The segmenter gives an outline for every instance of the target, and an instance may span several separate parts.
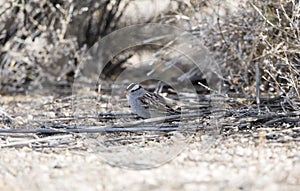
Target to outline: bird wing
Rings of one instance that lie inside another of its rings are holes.
[[[166,103],[163,97],[157,94],[148,92],[142,97],[138,99],[144,104],[144,107],[150,111],[154,111],[159,112],[173,114],[180,114],[180,112],[175,110],[168,105]]]

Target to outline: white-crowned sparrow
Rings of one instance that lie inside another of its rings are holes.
[[[180,114],[180,112],[173,109],[168,105],[166,103],[163,97],[155,93],[150,92],[146,91],[143,87],[138,84],[132,83],[127,88],[127,98],[129,102],[131,108],[133,112],[134,113],[143,118],[160,117],[168,115],[173,115]]]

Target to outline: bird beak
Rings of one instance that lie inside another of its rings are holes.
[[[125,89],[124,93],[127,99],[129,99],[128,91],[126,90]]]

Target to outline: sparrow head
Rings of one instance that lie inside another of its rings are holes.
[[[126,93],[129,95],[138,96],[143,96],[145,93],[145,91],[142,86],[138,85],[140,84],[131,83],[126,89]]]

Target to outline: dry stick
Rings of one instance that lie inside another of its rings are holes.
[[[113,127],[130,127],[140,125],[154,123],[164,122],[165,120],[180,119],[182,117],[199,117],[199,114],[195,113],[197,114],[192,114],[178,115],[174,115],[162,117],[158,117],[146,119],[142,120],[134,121],[126,123],[124,123],[113,125]]]
[[[263,124],[265,125],[269,125],[280,122],[282,123],[286,122],[284,123],[296,123],[300,122],[300,118],[293,118],[283,117],[281,118],[273,119]]]
[[[9,114],[4,111],[0,109],[0,114],[3,115],[5,116],[3,117],[5,117],[10,121],[11,121],[12,123],[13,119]]]
[[[62,121],[68,121],[80,119],[107,119],[107,118],[101,116],[116,117],[120,117],[124,116],[129,117],[134,117],[133,115],[135,114],[131,113],[113,113],[109,112],[107,113],[101,113],[97,116],[92,116],[76,117],[64,117],[48,119],[39,120],[38,122],[45,122]]]
[[[287,35],[290,35],[287,31],[282,29],[282,28],[279,27],[274,24],[264,16],[260,9],[252,3],[250,2],[249,2],[250,4],[259,14],[265,21],[266,22],[273,27],[279,30]]]
[[[160,35],[162,36],[155,37],[148,39],[145,40],[141,43],[145,44],[152,43],[163,39],[167,39],[165,38],[172,36],[170,35]],[[173,40],[168,43],[169,44],[171,44],[175,41]]]
[[[1,144],[0,147],[0,148],[7,147],[18,146],[27,145],[33,143],[44,142],[54,140],[60,139],[71,138],[74,136],[69,134],[68,135],[64,135],[52,136],[36,139],[34,139],[23,141],[18,141],[10,143],[5,144]]]
[[[223,33],[221,29],[220,20],[220,16],[219,12],[220,8],[220,0],[218,3],[217,9],[218,9],[217,24],[219,30],[222,38],[225,43],[227,47],[231,47],[230,46],[226,40]]]
[[[256,75],[256,101],[258,109],[259,114],[261,112],[260,109],[260,96],[259,87],[260,85],[259,74],[260,76],[259,71],[259,67],[257,62],[255,63]]]
[[[265,21],[273,27],[278,28],[276,26],[265,17],[258,7],[257,7],[252,3],[250,1],[250,4],[260,15]]]
[[[298,116],[300,116],[299,112],[298,114],[294,113],[290,113],[286,115],[274,114],[268,114],[262,115],[255,117],[248,117],[248,121],[253,121],[251,122],[259,121],[265,125],[269,125],[274,123],[277,122],[297,123],[300,121],[299,117]],[[291,118],[293,117],[297,117],[299,118]]]
[[[128,128],[118,127],[107,127],[94,126],[90,127],[82,128],[66,129],[62,129],[64,130],[58,129],[48,129],[44,128],[28,129],[0,129],[0,134],[3,133],[9,134],[18,133],[42,133],[46,134],[63,133],[99,133],[103,132],[107,133],[120,132],[131,132],[152,131],[169,131],[186,130],[185,128],[175,127],[152,127],[154,126],[146,127],[132,127]],[[195,128],[197,126],[191,126],[191,128]]]
[[[89,133],[110,132],[128,132],[149,131],[166,131],[185,130],[185,128],[175,127],[157,127],[153,126],[145,127],[137,127],[135,126],[154,123],[163,122],[166,120],[168,120],[184,118],[199,117],[200,115],[196,113],[192,113],[194,114],[174,115],[163,117],[159,117],[142,120],[124,123],[119,123],[112,126],[80,126],[80,128],[64,129],[49,129],[45,128],[25,129],[0,129],[0,134],[3,133],[8,133],[6,134],[13,133],[49,133],[47,134],[56,133]],[[215,111],[218,112],[220,111]]]

